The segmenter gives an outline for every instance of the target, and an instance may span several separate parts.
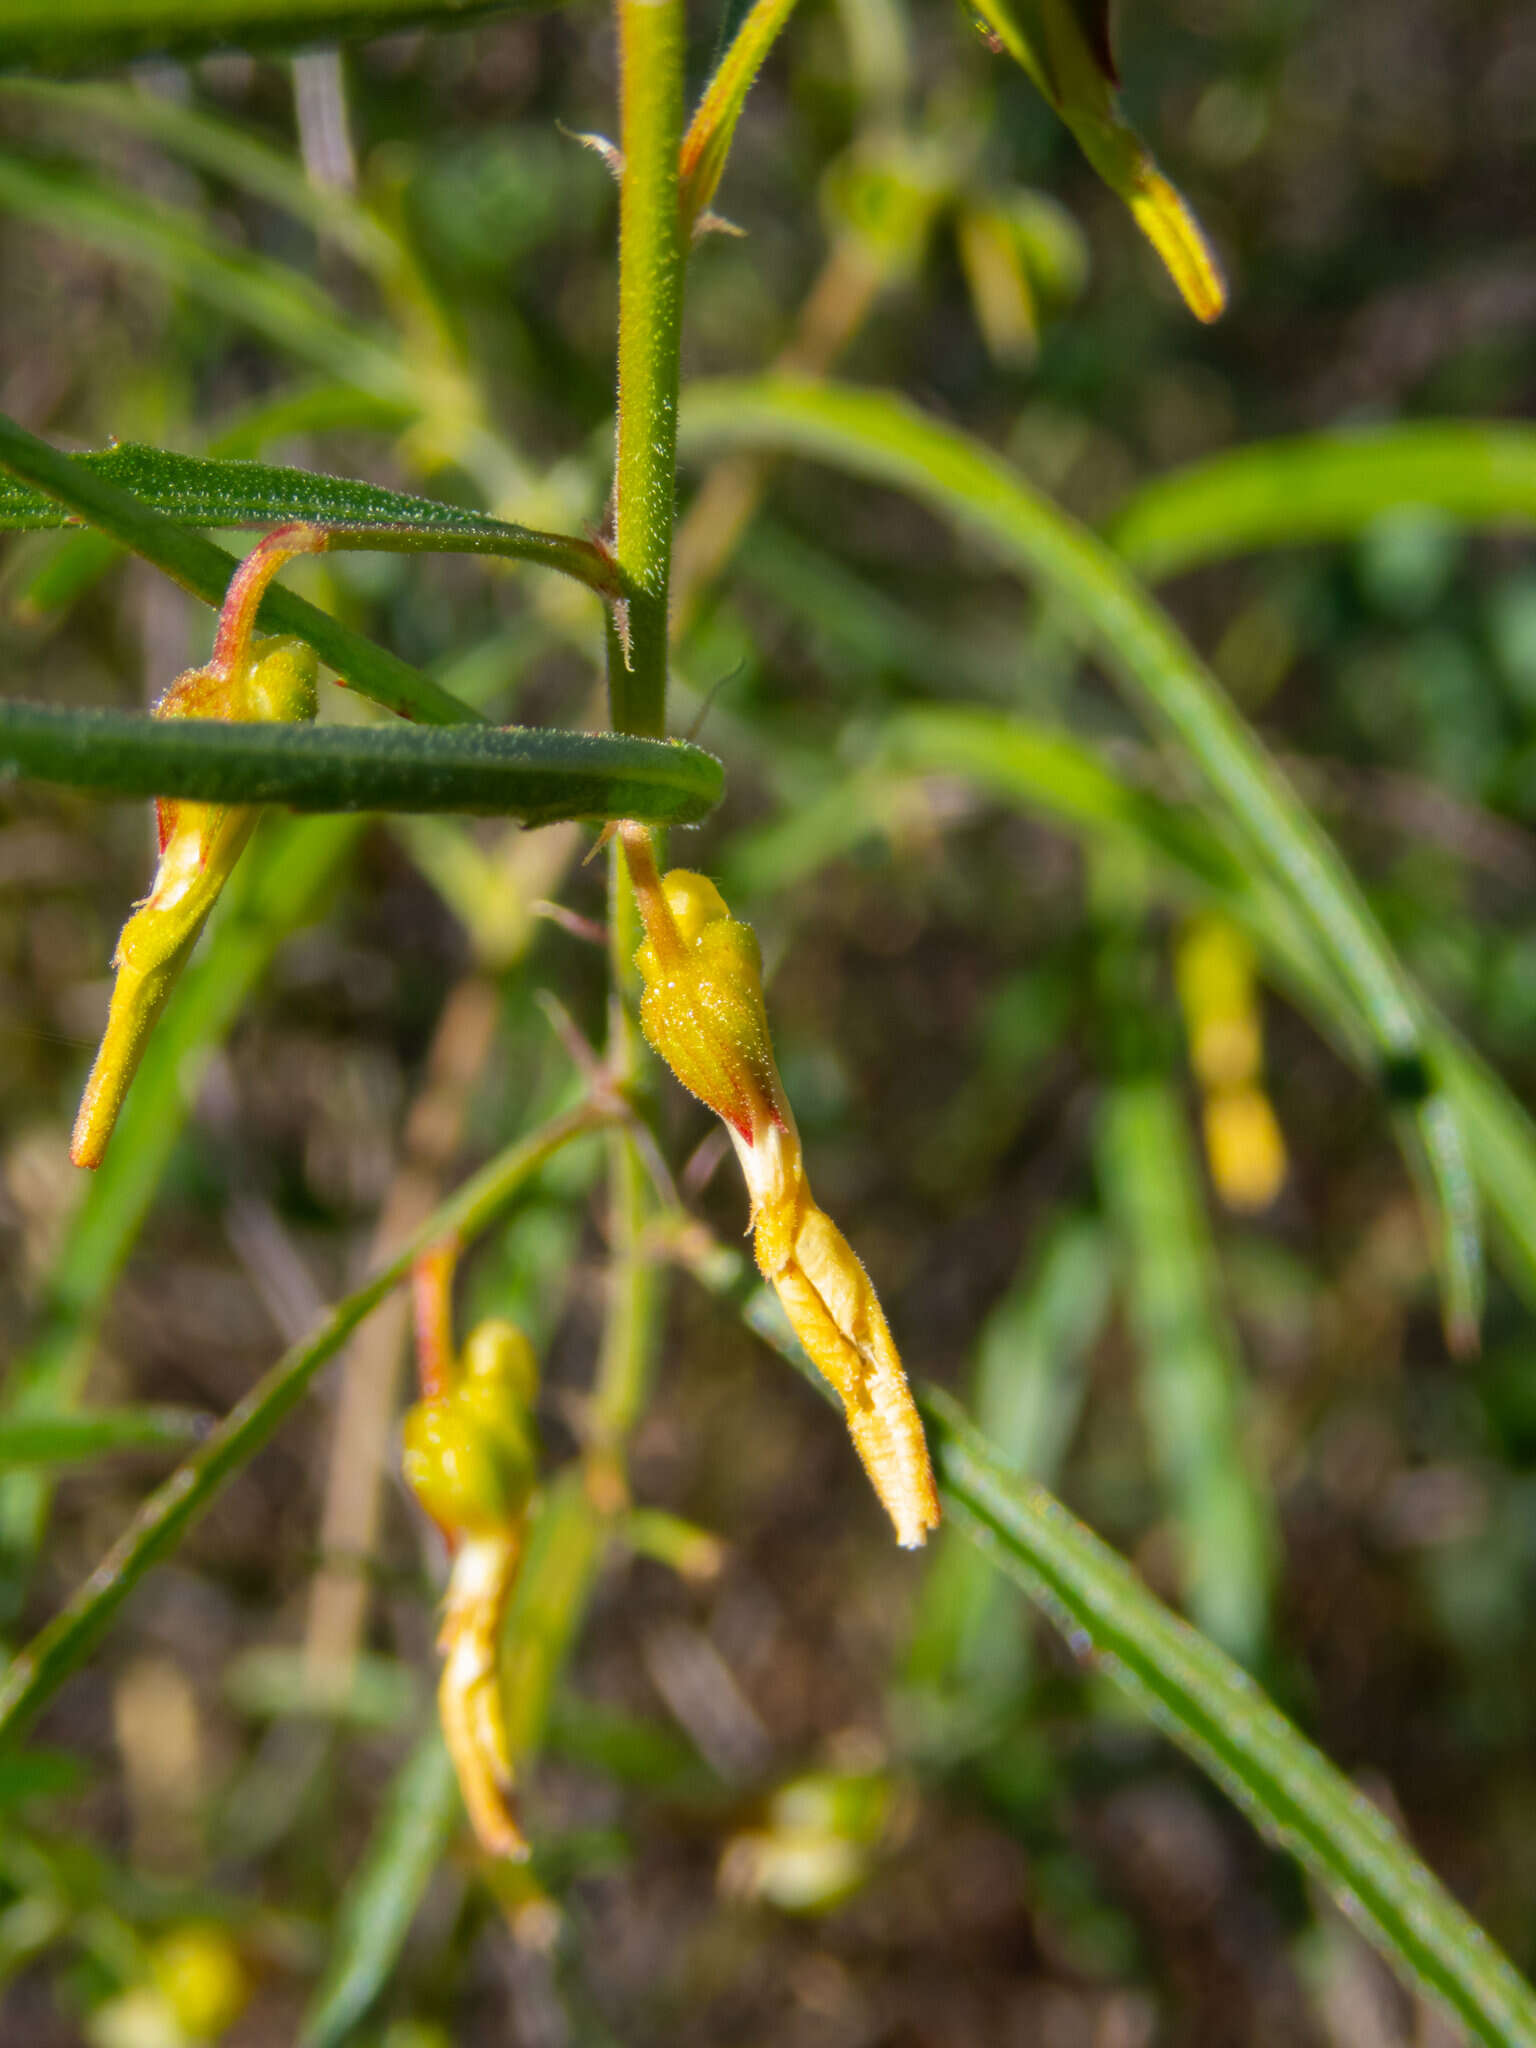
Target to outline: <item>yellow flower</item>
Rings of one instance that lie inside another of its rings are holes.
[[[1256,1213],[1275,1201],[1284,1183],[1288,1164],[1284,1138],[1263,1083],[1262,1021],[1252,951],[1242,934],[1227,920],[1214,914],[1195,919],[1181,936],[1175,955],[1175,982],[1187,1030],[1191,1065],[1204,1097],[1202,1118],[1207,1158],[1214,1187],[1224,1204],[1237,1212]]]
[[[71,1159],[75,1165],[94,1169],[102,1159],[147,1037],[260,815],[256,807],[161,799],[157,805],[159,861],[153,886],[123,928],[113,960],[116,976],[106,1030],[83,1095],[72,1136]],[[308,721],[316,715],[316,659],[305,643],[284,639],[253,640],[254,620],[261,598],[277,569],[298,554],[318,552],[327,544],[323,532],[298,525],[267,536],[232,577],[210,663],[177,677],[153,709],[156,718],[217,718],[244,721]]]
[[[536,1480],[537,1452],[528,1414],[537,1386],[537,1366],[525,1335],[503,1319],[488,1319],[471,1334],[449,1384],[408,1410],[403,1424],[403,1474],[454,1553],[437,1646],[444,1659],[438,1694],[440,1723],[476,1836],[489,1855],[522,1860],[530,1853],[512,1807],[513,1772],[501,1689],[499,1648],[502,1624],[522,1559],[528,1510]]]
[[[777,1072],[764,1006],[759,951],[751,929],[734,918],[708,878],[681,869],[659,877],[645,827],[624,825],[623,842],[647,935],[635,958],[644,983],[640,1012],[644,1035],[681,1082],[722,1118],[743,1170],[750,1199],[755,1256],[808,1356],[841,1397],[856,1450],[904,1548],[921,1546],[940,1517],[923,1429],[891,1333],[868,1275],[841,1232],[814,1200],[806,1177],[800,1139]]]

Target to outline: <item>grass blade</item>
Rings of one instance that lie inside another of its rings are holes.
[[[1307,1742],[1233,1659],[1161,1605],[1127,1564],[1044,1488],[995,1452],[948,1394],[921,1383],[915,1388],[948,1517],[1051,1618],[1074,1650],[1124,1689],[1162,1730],[1223,1788],[1263,1835],[1311,1870],[1390,1961],[1433,1994],[1491,2048],[1536,2048],[1536,1993],[1412,1852],[1383,1813]],[[711,1256],[686,1262],[695,1280],[734,1306],[750,1328],[791,1364],[824,1400],[836,1400],[800,1348],[780,1310],[739,1253],[718,1246]]]
[[[1411,1851],[1381,1811],[1312,1747],[1229,1657],[1159,1604],[1127,1565],[1045,1490],[1002,1464],[947,1395],[924,1389],[919,1397],[946,1505],[959,1525],[1052,1617],[1075,1649],[1117,1682],[1225,1790],[1263,1833],[1310,1869],[1390,1960],[1433,1994],[1479,2039],[1498,2048],[1529,2048],[1536,2040],[1536,1993]]]
[[[1256,443],[1174,471],[1140,488],[1118,511],[1107,529],[1111,544],[1143,575],[1154,580],[1255,550],[1353,538],[1382,512],[1407,505],[1430,509],[1464,523],[1529,529],[1536,524],[1536,428],[1515,424],[1446,421],[1363,428]]]
[[[200,1411],[185,1408],[140,1406],[75,1413],[62,1412],[0,1421],[0,1470],[22,1466],[59,1466],[91,1462],[103,1456],[126,1450],[181,1448],[205,1434],[211,1419]]]
[[[1242,863],[1195,811],[1172,806],[1110,771],[1093,751],[1070,735],[989,710],[934,706],[900,714],[883,727],[878,758],[884,768],[962,777],[999,798],[1048,819],[1092,845],[1152,858],[1158,883],[1197,903],[1219,905],[1251,937],[1275,979],[1345,1056],[1369,1072],[1373,1053],[1356,1011],[1285,898]],[[1479,1187],[1497,1223],[1504,1264],[1530,1300],[1536,1303],[1536,1124],[1498,1076],[1432,1011],[1426,1011],[1434,1064],[1462,1119]],[[868,776],[848,778],[835,848],[841,850],[880,829],[881,810],[857,802]],[[737,843],[748,852],[773,825]],[[895,795],[888,779],[876,784],[890,802]]]
[[[1267,1626],[1276,1544],[1263,1496],[1246,1466],[1240,1416],[1243,1385],[1233,1335],[1218,1307],[1215,1258],[1184,1111],[1166,1079],[1153,1075],[1118,1080],[1110,1087],[1101,1114],[1098,1149],[1101,1192],[1123,1244],[1130,1319],[1140,1352],[1142,1406],[1155,1463],[1172,1507],[1189,1610],[1200,1627],[1231,1653],[1251,1664],[1262,1648]]]
[[[435,1723],[416,1745],[386,1791],[372,1836],[341,1898],[337,1912],[335,1944],[298,2034],[300,2048],[336,2048],[372,2003],[394,1967],[415,1915],[462,1812],[457,1781],[439,1730]]]
[[[106,121],[154,141],[164,149],[302,221],[377,278],[392,278],[399,265],[399,249],[384,226],[353,194],[334,184],[311,182],[296,154],[283,150],[224,115],[207,114],[160,93],[123,85],[74,83],[64,87],[36,79],[0,78],[0,90],[17,101],[57,113],[64,138],[77,137],[82,120]]]
[[[1482,1287],[1480,1243],[1459,1118],[1437,1085],[1421,1023],[1422,1007],[1343,860],[1189,644],[1108,546],[1037,493],[991,451],[888,394],[783,379],[692,386],[683,416],[684,442],[783,448],[831,462],[903,491],[945,519],[985,539],[1005,561],[1042,581],[1089,629],[1102,657],[1137,709],[1194,761],[1246,847],[1285,895],[1360,1012],[1390,1097],[1411,1111],[1437,1198],[1445,1326],[1453,1349],[1475,1346]]]
[[[378,399],[418,409],[419,389],[412,368],[389,342],[345,320],[325,293],[300,271],[228,244],[207,231],[197,216],[152,203],[135,192],[110,187],[76,170],[48,167],[0,155],[0,206],[101,252],[114,262],[140,266],[208,304],[223,316],[237,318],[273,343],[322,371]]]
[[[500,13],[527,10],[531,0],[67,0],[7,0],[0,24],[0,66],[58,73],[97,71],[150,56],[187,56],[218,48],[282,49],[419,28],[461,26]]]
[[[568,818],[632,817],[658,824],[697,822],[720,800],[724,774],[716,758],[687,743],[520,727],[309,726],[199,719],[169,720],[105,711],[67,711],[13,701],[0,703],[0,773],[20,774],[119,797],[167,796],[208,802],[279,803],[310,811],[394,810],[495,815],[537,826]]]

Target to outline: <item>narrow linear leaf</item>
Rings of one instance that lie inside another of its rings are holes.
[[[744,103],[768,53],[792,13],[797,0],[754,0],[735,32],[712,75],[682,142],[679,177],[686,226],[692,227],[709,206],[720,181]]]
[[[1536,2040],[1536,1993],[1410,1849],[1383,1813],[1305,1740],[1229,1657],[1158,1603],[1127,1565],[1044,1489],[1001,1464],[949,1396],[924,1388],[919,1397],[945,1501],[958,1524],[1052,1617],[1074,1649],[1116,1681],[1222,1787],[1265,1835],[1312,1871],[1390,1961],[1442,2001],[1479,2039],[1498,2048],[1529,2048]]]
[[[186,1408],[145,1406],[72,1413],[64,1412],[0,1420],[0,1469],[22,1466],[56,1466],[85,1463],[115,1452],[129,1450],[181,1448],[205,1434],[212,1419],[202,1412]]]
[[[1357,1010],[1286,897],[1240,860],[1195,810],[1171,805],[1109,769],[1082,741],[1007,714],[972,707],[923,707],[894,717],[882,730],[878,758],[884,769],[962,777],[980,789],[1059,825],[1087,843],[1152,859],[1158,880],[1194,903],[1217,905],[1246,931],[1282,989],[1346,1057],[1369,1074],[1374,1052]],[[1505,1266],[1530,1301],[1536,1302],[1536,1124],[1498,1076],[1458,1039],[1442,1017],[1427,1008],[1432,1061],[1462,1120],[1478,1185],[1496,1220]],[[871,781],[869,774],[844,781],[835,852],[880,829],[881,810],[859,800]],[[737,842],[738,857],[775,829],[772,824]],[[893,794],[888,778],[877,785],[888,804]]]
[[[156,203],[131,190],[112,187],[75,169],[49,167],[0,154],[0,206],[101,251],[113,261],[143,268],[202,300],[222,315],[242,321],[280,348],[380,400],[420,409],[418,375],[388,339],[351,324],[314,282],[300,271],[217,239],[195,215]]]
[[[155,1490],[79,1590],[0,1674],[0,1743],[14,1738],[85,1658],[142,1577],[174,1548],[223,1487],[269,1439],[300,1400],[311,1381],[369,1313],[405,1277],[421,1251],[451,1235],[469,1242],[509,1206],[532,1176],[567,1145],[602,1128],[612,1117],[610,1110],[583,1103],[501,1154],[461,1187],[369,1282],[335,1305],[312,1335],[289,1349],[211,1433],[206,1442]]]
[[[105,532],[213,607],[221,604],[237,564],[233,556],[145,504],[115,483],[66,456],[0,413],[0,469],[50,495],[89,525]],[[266,593],[258,613],[258,624],[267,630],[300,637],[355,690],[403,716],[428,724],[478,723],[481,716],[428,677],[291,592],[275,585]]]
[[[1191,311],[1203,322],[1218,318],[1225,306],[1226,289],[1217,260],[1189,206],[1159,170],[1143,140],[1119,109],[1108,0],[974,0],[974,13],[1027,74],[1071,131],[1095,172],[1120,197],[1162,261]]]
[[[631,817],[658,824],[691,824],[709,813],[723,793],[723,771],[717,758],[687,743],[520,727],[461,726],[428,728],[285,725],[201,719],[169,720],[105,711],[71,711],[13,701],[0,703],[0,774],[18,774],[119,797],[167,796],[206,802],[281,803],[303,811],[403,810],[504,816],[533,826],[562,820]]]
[[[310,180],[297,154],[280,148],[223,114],[208,114],[164,94],[123,85],[76,82],[63,86],[32,78],[0,77],[0,89],[14,100],[59,114],[61,132],[70,140],[82,122],[103,120],[150,139],[166,150],[301,220],[376,277],[392,278],[399,266],[399,247],[386,228],[357,197],[338,185]]]
[[[1059,1218],[1027,1255],[1002,1298],[989,1313],[976,1342],[971,1402],[979,1426],[995,1454],[1016,1470],[1052,1486],[1077,1427],[1089,1386],[1088,1358],[1111,1308],[1113,1265],[1109,1232],[1096,1219],[1070,1214]],[[961,1540],[961,1531],[945,1528],[925,1577],[907,1661],[907,1679],[945,1691],[962,1714],[997,1719],[1028,1703],[1029,1645],[1010,1592],[975,1546]]]
[[[1247,1674],[1219,1648],[1163,1607],[1122,1559],[1042,1486],[997,1455],[948,1394],[920,1383],[915,1390],[948,1517],[1053,1620],[1072,1649],[1117,1683],[1225,1791],[1263,1834],[1310,1870],[1393,1964],[1439,1999],[1490,2048],[1536,2048],[1536,1993],[1412,1852],[1385,1815],[1291,1725]],[[688,1269],[699,1283],[722,1299],[826,1401],[837,1401],[796,1341],[779,1306],[740,1253],[720,1245],[706,1258],[689,1258]]]
[[[1252,445],[1176,470],[1142,487],[1118,510],[1107,529],[1110,543],[1143,575],[1156,579],[1256,550],[1352,538],[1383,512],[1405,506],[1423,507],[1473,525],[1536,527],[1536,428],[1519,424],[1443,421],[1317,434]]]
[[[1042,580],[1088,627],[1102,657],[1139,712],[1171,737],[1200,770],[1250,852],[1280,888],[1359,1009],[1393,1096],[1408,1108],[1435,1190],[1446,1331],[1452,1346],[1465,1351],[1475,1342],[1482,1287],[1480,1242],[1460,1120],[1439,1090],[1421,1023],[1423,1008],[1342,858],[1187,641],[1106,544],[1033,490],[992,451],[887,394],[777,379],[693,386],[683,407],[682,442],[786,448],[825,460],[904,491],[962,529],[977,534],[1011,565]]]
[[[7,0],[0,22],[0,66],[54,73],[93,72],[151,56],[186,56],[221,47],[268,49],[383,35],[413,28],[463,26],[495,14],[527,10],[531,0],[66,0]]]
[[[344,1891],[337,1911],[335,1943],[298,2035],[300,2048],[335,2048],[372,2004],[394,1967],[418,1907],[438,1867],[461,1812],[457,1779],[439,1730],[434,1724],[416,1745],[386,1791],[374,1831]]]
[[[610,598],[619,594],[613,562],[593,542],[534,530],[442,502],[349,479],[251,461],[191,456],[126,442],[102,451],[67,457],[74,465],[133,494],[138,501],[184,526],[267,529],[296,519],[327,528],[331,548],[478,553],[526,561],[564,572]],[[47,493],[10,478],[0,480],[0,530],[36,530],[63,527],[75,517]]]
[[[1251,1663],[1263,1647],[1276,1545],[1261,1490],[1246,1466],[1241,1423],[1242,1378],[1232,1331],[1219,1307],[1214,1253],[1184,1111],[1167,1079],[1155,1073],[1117,1079],[1106,1093],[1099,1128],[1100,1190],[1124,1247],[1129,1314],[1140,1356],[1141,1404],[1157,1470],[1172,1509],[1189,1609],[1200,1627],[1234,1654]]]

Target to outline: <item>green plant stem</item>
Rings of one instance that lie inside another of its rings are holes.
[[[0,467],[37,488],[162,571],[194,595],[217,608],[239,563],[227,552],[147,506],[127,492],[76,463],[0,413]],[[483,723],[481,715],[420,672],[289,591],[276,586],[267,592],[258,613],[258,625],[268,631],[293,635],[306,641],[351,687],[404,717],[426,724]]]
[[[675,457],[684,260],[678,177],[682,133],[684,22],[681,0],[618,0],[623,168],[620,212],[617,455],[615,477],[615,559],[628,595],[628,645],[609,627],[610,722],[617,731],[660,736],[666,720],[668,596],[675,498]]]
[[[139,1580],[181,1540],[191,1523],[277,1429],[317,1373],[363,1319],[408,1274],[418,1254],[449,1236],[469,1243],[507,1207],[534,1173],[568,1144],[611,1123],[614,1109],[589,1101],[564,1114],[487,1165],[442,1206],[366,1284],[332,1308],[318,1330],[284,1354],[191,1457],[153,1493],[73,1598],[11,1662],[0,1681],[0,1740],[14,1737],[80,1664]]]

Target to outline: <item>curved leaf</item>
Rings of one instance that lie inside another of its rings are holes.
[[[304,811],[402,810],[504,816],[532,826],[561,820],[633,817],[654,824],[696,823],[720,800],[724,775],[718,759],[687,743],[520,727],[326,727],[197,719],[169,720],[105,711],[71,711],[10,700],[0,704],[0,774],[21,774],[99,793],[129,797],[165,796],[206,802],[279,803]]]
[[[1002,1465],[948,1396],[927,1388],[918,1394],[945,1500],[960,1527],[1055,1620],[1076,1652],[1115,1680],[1233,1798],[1260,1830],[1312,1870],[1384,1953],[1440,1998],[1481,2040],[1505,2048],[1536,2043],[1536,1993],[1407,1846],[1385,1815],[1299,1734],[1232,1659],[1161,1606],[1125,1562],[1039,1485]]]
[[[1390,1960],[1433,1993],[1491,2048],[1536,2048],[1536,1993],[1405,1843],[1384,1813],[1311,1745],[1230,1657],[1161,1604],[1127,1563],[1043,1487],[997,1454],[950,1396],[930,1385],[914,1386],[949,1523],[978,1545],[1051,1619],[1079,1658],[1116,1683],[1230,1796],[1263,1835],[1310,1869]],[[836,1401],[795,1339],[781,1310],[742,1253],[714,1244],[707,1255],[685,1257],[686,1269],[707,1290],[731,1302],[751,1329],[800,1372],[814,1392]]]
[[[442,502],[341,477],[251,461],[191,456],[124,442],[109,449],[66,457],[74,466],[119,487],[163,515],[189,527],[270,528],[298,519],[329,530],[331,548],[479,553],[527,561],[562,571],[609,598],[619,594],[613,562],[592,542],[530,529]],[[64,527],[76,518],[57,499],[15,478],[0,478],[0,530],[38,530]]]
[[[1119,109],[1108,0],[973,0],[973,11],[997,43],[1013,56],[1071,131],[1097,175],[1125,202],[1137,225],[1155,249],[1191,311],[1203,322],[1215,321],[1225,307],[1226,290],[1217,259],[1188,204],[1159,170],[1144,142]]]
[[[1112,545],[1145,576],[1156,579],[1255,550],[1351,538],[1383,512],[1406,506],[1427,508],[1468,524],[1536,526],[1536,429],[1526,425],[1443,421],[1302,436],[1247,446],[1174,471],[1142,487],[1118,510],[1107,531]]]
[[[0,468],[47,493],[81,518],[154,565],[208,604],[221,606],[237,563],[231,555],[140,501],[129,492],[58,451],[5,415],[0,413]],[[411,666],[286,589],[272,587],[261,602],[257,623],[266,629],[301,637],[354,689],[403,716],[431,724],[479,722],[480,714]]]
[[[1374,1045],[1389,1096],[1412,1113],[1437,1204],[1447,1337],[1458,1351],[1474,1347],[1481,1300],[1481,1242],[1459,1118],[1439,1088],[1422,1023],[1424,1008],[1337,850],[1172,620],[1139,586],[1110,547],[1034,490],[991,450],[887,393],[782,378],[691,386],[683,409],[682,442],[790,448],[892,486],[989,544],[1003,560],[1043,581],[1089,628],[1101,657],[1139,711],[1172,738],[1200,771],[1251,855],[1277,886],[1350,996]]]
[[[286,48],[387,34],[413,28],[462,26],[494,14],[528,10],[533,0],[64,0],[6,0],[0,23],[0,67],[63,73],[99,71],[142,58],[160,55],[186,56],[221,47]]]

